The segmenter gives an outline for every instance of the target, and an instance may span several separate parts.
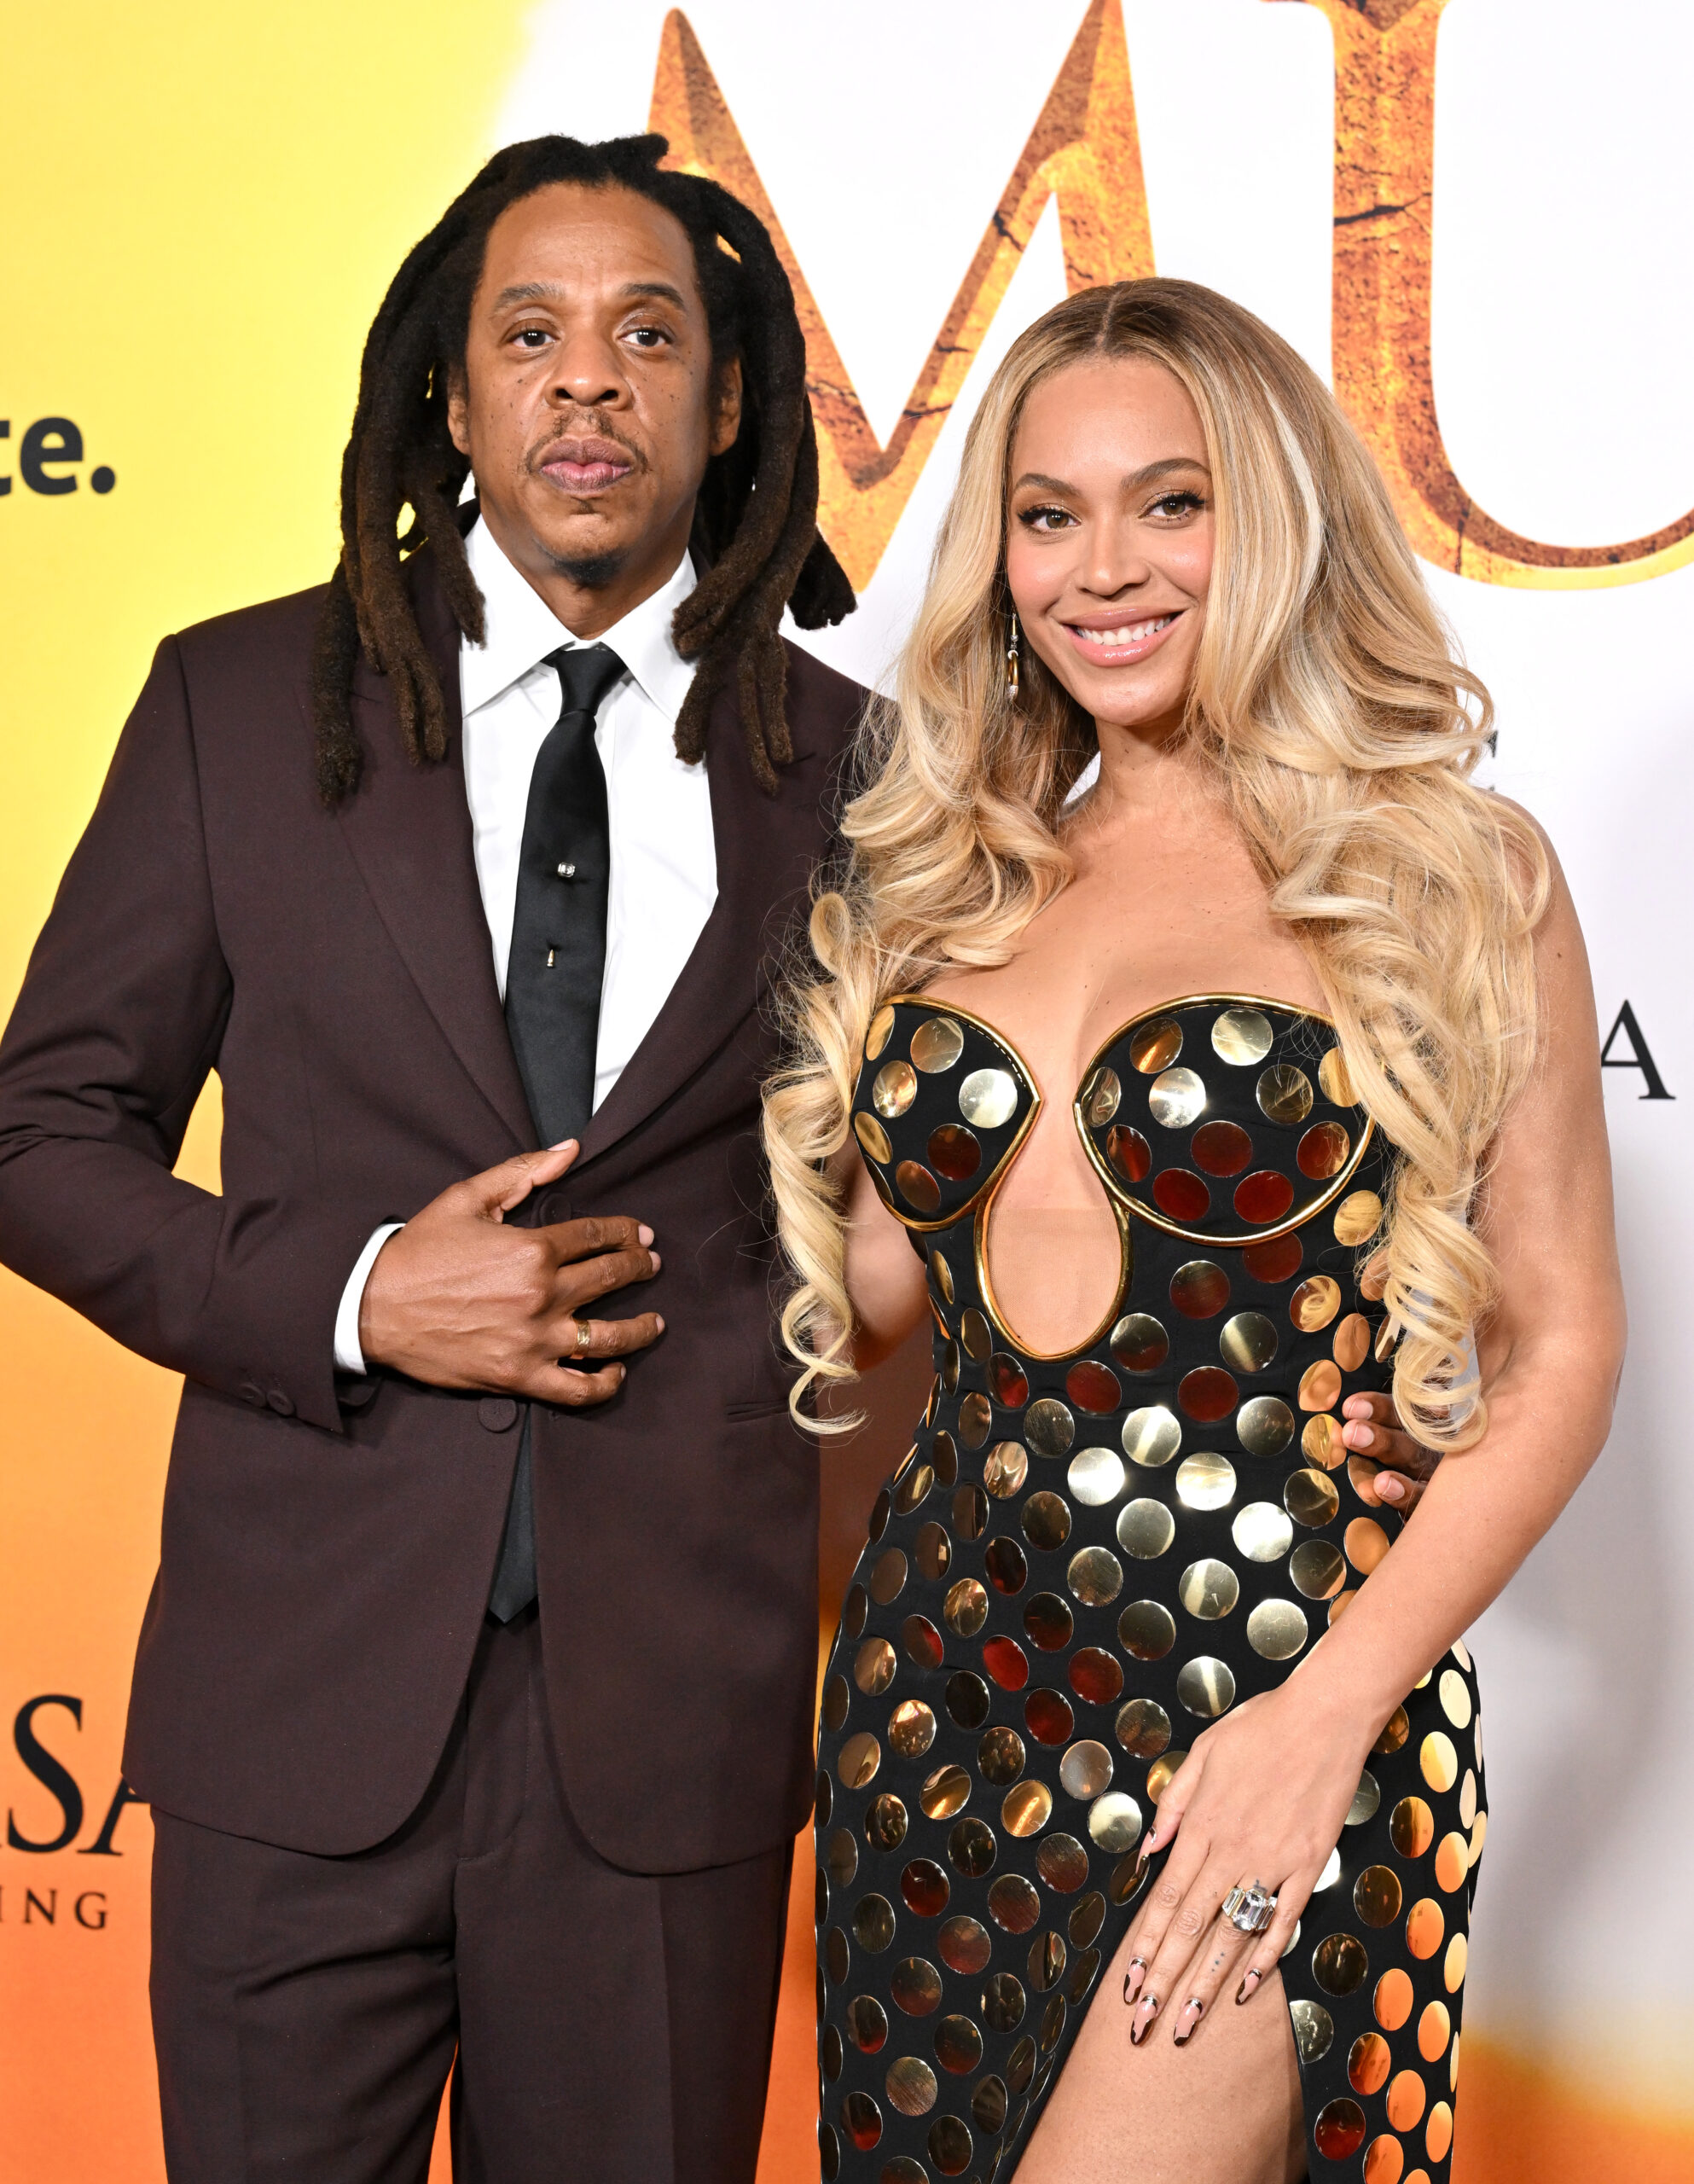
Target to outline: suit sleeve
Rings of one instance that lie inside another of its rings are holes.
[[[94,814],[65,874],[0,1047],[0,1260],[140,1354],[224,1394],[341,1431],[332,1356],[337,1300],[369,1225],[347,1211],[304,1204],[245,1204],[207,1193],[171,1174],[194,1103],[218,1058],[232,1001],[232,978],[221,949],[208,871],[192,721],[177,642],[165,641],[120,740]]]

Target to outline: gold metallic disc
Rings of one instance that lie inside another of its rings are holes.
[[[861,1112],[855,1114],[853,1120],[855,1133],[865,1152],[874,1160],[885,1164],[892,1159],[891,1144],[883,1126],[873,1115]]]
[[[1181,1428],[1172,1411],[1163,1406],[1148,1406],[1129,1412],[1122,1429],[1121,1438],[1124,1452],[1135,1465],[1148,1468],[1161,1467],[1174,1461],[1181,1447]]]
[[[1186,1750],[1169,1751],[1150,1767],[1146,1780],[1146,1791],[1149,1798],[1156,1806],[1163,1792],[1188,1756]]]
[[[1334,1216],[1333,1230],[1337,1241],[1348,1247],[1359,1247],[1377,1233],[1384,1217],[1383,1199],[1373,1191],[1366,1189],[1352,1193],[1342,1200]]]
[[[873,1638],[864,1641],[855,1658],[854,1679],[860,1691],[868,1696],[879,1696],[892,1683],[897,1665],[894,1648],[885,1638]]]
[[[1289,1316],[1293,1325],[1302,1333],[1315,1333],[1332,1321],[1341,1304],[1342,1294],[1339,1285],[1332,1277],[1319,1275],[1308,1278],[1294,1291],[1289,1302]]]
[[[885,1064],[873,1080],[871,1097],[879,1114],[889,1120],[904,1115],[916,1097],[917,1075],[909,1064],[901,1060]]]
[[[1024,1484],[1029,1468],[1028,1455],[1022,1445],[1015,1442],[1001,1442],[991,1449],[984,1461],[983,1484],[988,1492],[997,1498],[1005,1499],[1017,1493]]]
[[[1204,1081],[1196,1072],[1187,1068],[1173,1068],[1163,1071],[1154,1081],[1149,1094],[1149,1107],[1154,1121],[1167,1130],[1188,1129],[1206,1108],[1206,1094]]]
[[[1310,1540],[1296,1548],[1290,1558],[1290,1577],[1297,1590],[1308,1599],[1331,1600],[1340,1590],[1345,1577],[1345,1564],[1340,1551],[1327,1541]]]
[[[1142,1832],[1143,1818],[1138,1801],[1126,1792],[1116,1792],[1100,1797],[1089,1810],[1088,1832],[1091,1840],[1101,1850],[1111,1855],[1120,1855],[1134,1848]]]
[[[902,2114],[914,2117],[927,2113],[937,2100],[938,2087],[935,2074],[929,2065],[914,2057],[902,2057],[891,2065],[885,2083],[889,2103]]]
[[[1319,1084],[1326,1098],[1337,1107],[1350,1107],[1356,1104],[1356,1096],[1340,1047],[1333,1047],[1326,1053],[1318,1066]]]
[[[1297,1399],[1301,1409],[1308,1412],[1330,1410],[1338,1401],[1342,1391],[1341,1371],[1331,1359],[1319,1359],[1308,1367],[1300,1380]]]
[[[1090,1800],[1101,1795],[1111,1785],[1113,1771],[1112,1757],[1105,1745],[1094,1740],[1081,1740],[1069,1745],[1060,1762],[1060,1783],[1067,1795],[1080,1800]]]
[[[1339,1511],[1339,1494],[1333,1478],[1328,1473],[1311,1469],[1301,1469],[1291,1473],[1285,1484],[1283,1500],[1287,1513],[1297,1523],[1308,1529],[1317,1529],[1332,1521]]]
[[[1186,1612],[1202,1619],[1218,1619],[1231,1612],[1239,1599],[1239,1583],[1231,1565],[1215,1558],[1204,1558],[1188,1565],[1179,1581],[1179,1597]]]
[[[1232,1537],[1237,1550],[1251,1561],[1263,1563],[1278,1560],[1291,1546],[1294,1530],[1286,1512],[1268,1502],[1256,1502],[1243,1507],[1238,1513],[1232,1526]]]
[[[1227,1507],[1235,1494],[1237,1480],[1235,1468],[1228,1459],[1216,1453],[1198,1452],[1182,1460],[1174,1477],[1177,1496],[1185,1507],[1198,1511],[1212,1512]]]
[[[1102,1507],[1116,1500],[1124,1490],[1128,1478],[1123,1460],[1113,1449],[1092,1447],[1078,1452],[1071,1460],[1067,1472],[1067,1486],[1073,1497],[1084,1507]]]
[[[1164,1709],[1154,1700],[1143,1698],[1128,1700],[1119,1711],[1114,1725],[1117,1740],[1133,1757],[1156,1759],[1169,1748],[1171,1733],[1171,1722]]]
[[[954,1583],[947,1594],[943,1606],[943,1616],[949,1628],[959,1636],[970,1638],[980,1631],[986,1621],[988,1605],[986,1590],[975,1578],[964,1578]]]
[[[1173,1018],[1165,1017],[1139,1027],[1132,1036],[1128,1050],[1132,1065],[1142,1075],[1151,1075],[1167,1068],[1181,1054],[1184,1037],[1180,1024]]]
[[[1030,1405],[1024,1419],[1024,1436],[1031,1451],[1039,1457],[1060,1457],[1068,1453],[1075,1438],[1075,1419],[1067,1405],[1055,1398],[1042,1397]]]
[[[937,1727],[934,1712],[925,1702],[908,1699],[897,1705],[890,1716],[888,1739],[891,1748],[900,1757],[908,1758],[921,1757],[933,1745]]]
[[[1116,1072],[1102,1065],[1091,1075],[1080,1097],[1084,1122],[1089,1128],[1102,1128],[1111,1123],[1117,1114],[1122,1096],[1122,1083]]]
[[[1356,1372],[1363,1366],[1369,1353],[1370,1343],[1369,1323],[1361,1314],[1353,1313],[1343,1320],[1336,1330],[1332,1345],[1335,1363],[1344,1372]]]
[[[1160,1501],[1141,1497],[1126,1505],[1119,1514],[1116,1527],[1117,1539],[1126,1553],[1139,1560],[1153,1560],[1165,1553],[1175,1537],[1175,1519],[1169,1507]]]
[[[1259,1601],[1249,1614],[1246,1627],[1249,1645],[1262,1658],[1276,1662],[1291,1658],[1303,1648],[1309,1634],[1306,1617],[1297,1604],[1291,1600],[1273,1599]]]
[[[1052,1793],[1044,1782],[1032,1779],[1016,1783],[1001,1803],[1001,1823],[1010,1835],[1024,1839],[1040,1833],[1052,1815]]]
[[[1233,1702],[1236,1691],[1235,1675],[1226,1662],[1214,1657],[1199,1656],[1186,1663],[1178,1672],[1176,1682],[1177,1699],[1187,1711],[1203,1719],[1215,1719],[1226,1711]]]
[[[1017,1084],[1012,1075],[1003,1069],[990,1067],[972,1072],[965,1077],[959,1089],[958,1102],[961,1116],[966,1123],[979,1130],[999,1128],[1009,1120],[1017,1107]]]
[[[1175,1641],[1175,1623],[1169,1612],[1161,1602],[1145,1600],[1129,1604],[1121,1614],[1118,1625],[1119,1641],[1124,1650],[1136,1658],[1147,1661],[1160,1659],[1169,1653]]]
[[[1308,1419],[1301,1432],[1301,1450],[1313,1467],[1328,1470],[1337,1469],[1348,1453],[1343,1439],[1340,1421],[1328,1414],[1319,1413]]]
[[[1320,2061],[1333,2044],[1334,2027],[1332,2017],[1321,2005],[1302,1997],[1290,2003],[1289,2008],[1299,2061],[1308,2065]]]
[[[873,1778],[880,1764],[880,1747],[875,1737],[866,1732],[861,1732],[845,1740],[838,1756],[837,1772],[843,1786],[850,1789],[862,1788]]]
[[[1262,1313],[1250,1311],[1237,1314],[1226,1322],[1219,1334],[1219,1350],[1225,1365],[1239,1373],[1254,1373],[1262,1370],[1274,1359],[1278,1346],[1277,1331],[1272,1321]]]
[[[1169,1338],[1160,1321],[1146,1313],[1133,1313],[1120,1319],[1113,1327],[1108,1343],[1114,1360],[1127,1371],[1139,1374],[1155,1370],[1164,1362],[1169,1353]]]
[[[1254,1397],[1241,1406],[1236,1416],[1236,1432],[1243,1447],[1250,1455],[1270,1457],[1280,1454],[1293,1438],[1295,1420],[1288,1406],[1279,1397],[1263,1396]]]
[[[1262,1061],[1271,1048],[1273,1034],[1270,1019],[1259,1009],[1238,1005],[1224,1011],[1215,1021],[1211,1034],[1212,1048],[1222,1060],[1233,1066],[1245,1066]]]
[[[944,1016],[934,1016],[923,1022],[914,1033],[909,1049],[912,1061],[918,1070],[931,1075],[949,1070],[958,1060],[964,1048],[964,1032],[957,1021]]]
[[[1293,1127],[1303,1122],[1310,1112],[1314,1098],[1312,1084],[1304,1072],[1293,1064],[1273,1065],[1261,1073],[1256,1089],[1256,1103],[1268,1121],[1285,1127]]]
[[[1067,1583],[1073,1595],[1086,1606],[1105,1605],[1117,1597],[1123,1586],[1123,1570],[1116,1557],[1106,1548],[1092,1545],[1074,1554],[1067,1567]]]

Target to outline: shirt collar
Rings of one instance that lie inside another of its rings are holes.
[[[696,586],[693,560],[686,551],[669,581],[594,641],[579,640],[562,624],[497,543],[480,517],[465,540],[470,570],[484,599],[486,639],[482,647],[463,639],[460,650],[462,707],[467,714],[501,694],[557,649],[586,642],[603,643],[616,653],[647,699],[674,728],[693,676],[693,665],[677,653],[670,632],[676,610]]]

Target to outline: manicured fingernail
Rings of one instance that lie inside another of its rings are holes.
[[[1347,1447],[1360,1449],[1367,1449],[1373,1438],[1373,1427],[1366,1421],[1349,1420],[1343,1428],[1342,1439]]]
[[[1123,1999],[1126,2006],[1133,2005],[1144,1982],[1147,1966],[1145,1960],[1133,1959],[1124,1978]]]
[[[549,1147],[549,1151],[565,1150],[573,1147],[577,1142],[574,1138],[569,1138],[557,1141]]]
[[[654,1231],[649,1227],[643,1223],[638,1229],[639,1239],[643,1246],[650,1246],[654,1241]]]
[[[661,1315],[654,1315],[656,1333],[662,1333],[664,1330],[665,1323]]]
[[[1390,1474],[1381,1474],[1373,1482],[1376,1491],[1382,1499],[1392,1503],[1397,1503],[1404,1498],[1405,1489],[1399,1478]]]
[[[1180,2046],[1185,2044],[1191,2036],[1203,2013],[1204,2005],[1198,2001],[1192,1999],[1183,2006],[1174,2036],[1174,2044]]]
[[[1244,1975],[1235,1999],[1237,2006],[1240,2006],[1251,1998],[1261,1980],[1262,1975],[1256,1969],[1251,1969]]]
[[[1152,1995],[1146,1995],[1138,2006],[1131,2030],[1132,2044],[1139,2046],[1158,2013],[1159,2000]]]

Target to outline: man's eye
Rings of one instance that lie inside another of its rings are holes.
[[[531,349],[543,346],[548,338],[544,329],[531,327],[519,329],[513,338],[519,345]]]
[[[640,346],[645,347],[656,347],[670,339],[665,329],[652,326],[642,326],[630,329],[629,338]]]

